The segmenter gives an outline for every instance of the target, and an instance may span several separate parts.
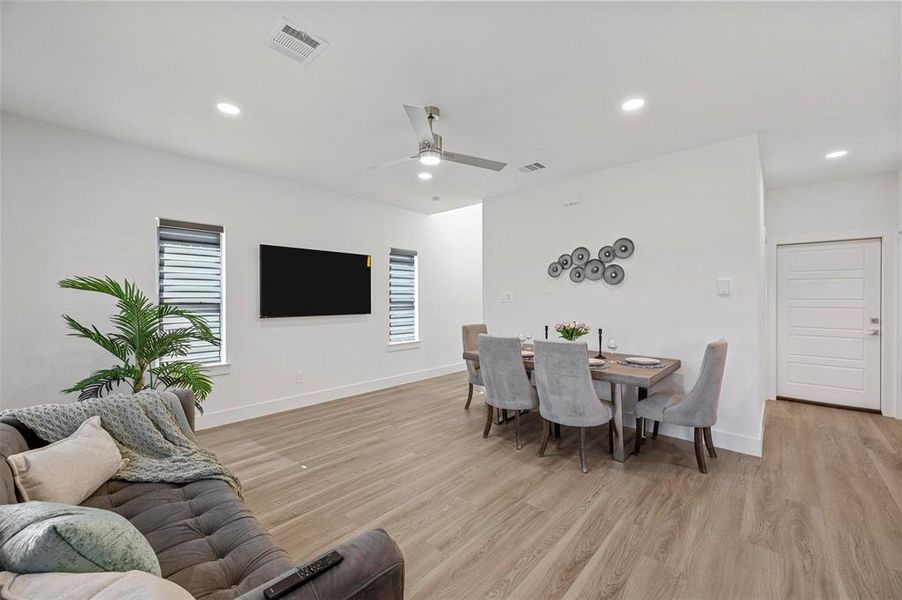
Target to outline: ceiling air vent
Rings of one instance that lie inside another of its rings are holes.
[[[533,162],[519,167],[520,171],[525,173],[538,171],[546,168],[546,165],[539,162]]]
[[[303,29],[299,26],[283,19],[273,30],[265,45],[303,64],[308,64],[327,47],[328,43],[323,39]]]

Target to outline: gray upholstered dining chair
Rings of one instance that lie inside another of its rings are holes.
[[[487,413],[483,437],[488,437],[493,420],[494,410],[512,410],[515,417],[516,446],[519,451],[522,447],[520,436],[520,410],[534,410],[539,407],[539,403],[536,390],[531,384],[524,365],[518,338],[494,337],[483,334],[478,336],[478,349],[480,361],[480,369],[484,383],[486,409]]]
[[[636,404],[636,434],[634,454],[639,454],[645,420],[654,421],[653,439],[657,437],[658,427],[661,422],[690,427],[694,428],[695,453],[699,470],[703,473],[707,473],[707,468],[702,439],[711,457],[717,458],[710,429],[717,422],[717,412],[727,353],[727,342],[722,339],[707,344],[698,380],[688,394],[654,393]]]
[[[462,326],[462,330],[463,352],[478,352],[478,335],[487,333],[487,326],[484,324],[470,324]],[[465,407],[468,411],[473,396],[474,386],[484,386],[480,368],[480,363],[476,361],[465,360],[468,374],[468,395]]]
[[[539,411],[543,419],[543,434],[538,456],[543,456],[546,449],[552,423],[570,427],[578,427],[580,431],[580,466],[583,473],[588,472],[586,452],[586,428],[610,423],[613,415],[611,406],[600,398],[589,371],[587,345],[582,343],[541,341],[537,340],[535,344],[535,376],[539,397]],[[608,425],[609,447],[613,449],[612,427]]]

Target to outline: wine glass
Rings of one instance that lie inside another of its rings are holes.
[[[612,336],[609,336],[607,340],[607,346],[610,350],[612,354],[613,355],[618,347],[617,339]]]
[[[534,345],[534,339],[531,333],[527,331],[525,334],[525,345],[529,348],[531,349]]]

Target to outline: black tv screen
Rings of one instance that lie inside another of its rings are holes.
[[[371,314],[371,257],[366,255],[266,245],[260,245],[260,315],[264,318],[363,314]]]

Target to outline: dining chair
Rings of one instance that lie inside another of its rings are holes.
[[[464,352],[478,352],[478,335],[487,333],[487,326],[484,324],[469,324],[462,326],[462,332],[463,348]],[[470,360],[465,361],[468,373],[468,395],[464,410],[468,410],[473,396],[474,386],[484,386],[479,362]]]
[[[531,384],[524,365],[518,338],[496,337],[483,334],[478,336],[478,349],[480,361],[480,369],[484,383],[484,400],[487,411],[483,437],[488,437],[493,420],[494,410],[510,410],[514,413],[516,444],[518,450],[522,449],[520,433],[520,411],[525,410],[534,410],[540,407],[536,390]]]
[[[707,473],[707,468],[702,439],[711,458],[717,458],[712,438],[711,427],[716,423],[718,407],[727,353],[727,342],[722,339],[707,344],[698,379],[689,394],[676,394],[667,392],[655,393],[636,404],[636,432],[634,453],[638,454],[641,448],[642,434],[646,420],[654,421],[653,439],[657,437],[658,427],[661,422],[684,426],[693,427],[695,451],[698,467],[702,473]]]
[[[586,449],[586,428],[608,423],[609,447],[613,452],[613,435],[611,421],[613,414],[611,406],[600,398],[589,369],[587,344],[583,343],[544,341],[536,340],[535,345],[535,375],[539,398],[539,412],[543,419],[542,441],[538,454],[543,457],[549,439],[551,424],[580,428],[580,466],[583,473],[588,472]]]

